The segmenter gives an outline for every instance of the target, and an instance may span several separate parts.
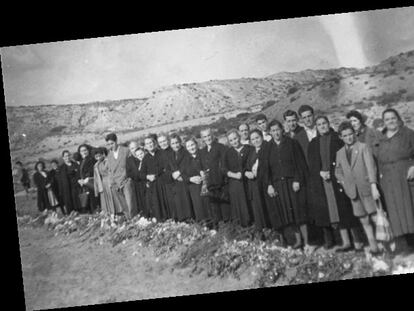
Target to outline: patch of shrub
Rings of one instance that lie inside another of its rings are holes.
[[[298,87],[294,86],[293,86],[289,88],[288,91],[288,95],[290,95],[296,93],[298,91]]]
[[[50,131],[50,133],[55,134],[61,133],[63,130],[64,128],[65,130],[66,126],[57,126],[53,128]]]

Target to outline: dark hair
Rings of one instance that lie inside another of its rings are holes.
[[[346,118],[349,119],[352,117],[353,117],[359,120],[362,125],[366,124],[365,123],[364,117],[362,115],[359,111],[355,110],[352,110],[346,114]]]
[[[55,164],[59,165],[59,163],[57,159],[53,159],[52,158],[51,163],[55,163]]]
[[[387,109],[383,111],[382,116],[382,118],[383,120],[386,113],[394,113],[400,123],[401,126],[405,124],[404,123],[399,113],[396,109],[392,108],[387,108]]]
[[[314,114],[314,110],[311,106],[307,105],[303,105],[299,107],[298,112],[299,116],[303,115],[301,114],[307,111],[309,111],[313,114]]]
[[[238,130],[240,130],[240,128],[242,125],[246,125],[249,131],[250,129],[250,127],[248,123],[242,123],[238,125]]]
[[[295,111],[291,110],[286,110],[288,111],[284,112],[283,117],[284,120],[286,120],[286,117],[295,116],[296,118],[297,119],[298,119],[298,115]]]
[[[256,123],[257,122],[261,120],[265,120],[266,121],[268,120],[266,116],[263,114],[258,114],[255,119]]]
[[[105,140],[106,142],[107,140],[107,142],[111,140],[112,141],[117,142],[117,138],[118,139],[116,134],[114,133],[110,133],[106,135]]]
[[[341,135],[342,135],[342,131],[350,129],[353,131],[351,132],[355,132],[355,131],[352,125],[349,121],[343,121],[338,127],[338,134]]]
[[[158,142],[157,144],[158,136],[158,135],[154,133],[149,133],[151,134],[148,134],[146,138],[152,138],[157,146]]]
[[[73,158],[75,161],[80,162],[82,160],[81,156],[79,152],[75,152],[74,154],[73,152]]]
[[[255,133],[262,137],[263,140],[263,135],[262,131],[261,131],[258,129],[252,129],[254,130],[250,131],[249,136],[250,138],[252,134]]]
[[[104,155],[106,156],[108,152],[107,153],[107,149],[104,147],[97,147],[99,148],[95,148],[93,151],[93,157],[95,157],[95,155],[100,154]]]
[[[70,151],[68,150],[63,150],[62,152],[62,156],[63,158],[66,153],[70,154]]]
[[[16,161],[15,164],[18,165],[23,166],[23,163],[20,161]]]
[[[320,119],[324,119],[330,126],[330,122],[327,116],[323,115],[320,115],[315,118],[315,123]]]
[[[45,163],[43,161],[40,161],[36,162],[36,163],[34,167],[35,171],[38,171],[38,166],[41,165],[42,165],[42,168],[44,171],[45,167]]]
[[[282,130],[284,129],[284,128],[281,122],[276,119],[275,119],[273,120],[269,123],[269,124],[268,128],[270,129],[272,127],[276,125],[277,126]]]
[[[174,139],[179,140],[177,141],[181,144],[182,143],[182,139],[181,139],[180,135],[176,134],[178,133],[174,133],[170,135],[170,141]]]
[[[88,151],[89,155],[93,154],[92,153],[92,147],[90,145],[83,143],[85,144],[81,144],[78,148],[77,151],[80,155],[80,151],[82,147],[85,147]]]

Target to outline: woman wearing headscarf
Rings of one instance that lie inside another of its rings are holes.
[[[314,220],[315,224],[323,229],[324,234],[325,246],[328,249],[334,246],[332,231],[332,227],[339,229],[342,240],[342,245],[336,251],[347,251],[352,249],[351,241],[348,231],[350,228],[355,241],[356,235],[354,229],[360,225],[358,220],[353,214],[352,206],[341,185],[337,180],[335,175],[336,159],[336,154],[343,146],[343,142],[335,131],[330,126],[328,118],[324,116],[318,116],[315,121],[318,132],[318,136],[311,141],[308,148],[309,172],[309,181],[311,208],[310,215]],[[359,251],[363,247],[358,247]]]
[[[380,177],[380,183],[383,191],[386,207],[390,221],[394,237],[398,237],[397,244],[397,251],[407,251],[407,246],[406,235],[414,233],[414,131],[404,126],[403,122],[398,112],[394,109],[386,109],[382,115],[385,126],[380,139],[376,155],[378,160]]]
[[[182,142],[180,136],[176,134],[172,134],[170,140],[171,147],[173,151],[172,158],[170,162],[171,167],[170,170],[172,173],[172,177],[174,181],[173,186],[174,199],[176,208],[177,216],[177,220],[182,221],[193,219],[194,217],[193,207],[192,207],[189,189],[187,184],[184,180],[182,174],[186,161],[186,159],[189,155],[186,149],[182,146]]]
[[[107,149],[102,147],[94,149],[93,155],[96,161],[94,168],[94,177],[93,181],[94,185],[94,191],[95,197],[99,197],[101,209],[102,212],[109,215],[115,215],[115,205],[114,200],[111,189],[111,180],[110,182],[108,163],[106,158],[107,154]]]
[[[66,214],[70,214],[73,210],[79,212],[81,208],[80,207],[79,192],[80,194],[80,186],[78,182],[79,176],[79,166],[76,162],[71,159],[71,153],[67,150],[63,150],[62,155],[63,163],[60,168],[60,186],[63,203]]]
[[[92,213],[97,209],[97,204],[94,193],[94,166],[96,161],[92,154],[92,147],[86,144],[83,144],[78,147],[78,152],[81,156],[81,160],[79,170],[79,177],[78,182],[84,191],[90,192],[89,193],[87,205],[83,210]]]
[[[35,172],[33,176],[33,181],[37,188],[37,202],[38,210],[41,212],[52,209],[53,207],[51,203],[49,198],[48,191],[52,191],[51,188],[51,180],[50,175],[46,172],[45,167],[45,162],[40,161],[35,164]]]

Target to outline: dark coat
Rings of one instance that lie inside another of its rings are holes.
[[[202,185],[198,185],[190,182],[190,178],[196,176],[200,176],[200,171],[204,171],[205,169],[200,153],[198,152],[195,158],[190,155],[186,156],[183,165],[182,176],[184,180],[188,185],[190,196],[195,218],[196,221],[205,221],[210,219],[211,217],[208,206],[208,202],[205,197],[200,196]]]
[[[319,135],[311,141],[308,149],[309,171],[309,184],[308,182],[310,197],[309,196],[310,210],[310,218],[314,221],[317,226],[326,227],[331,225],[327,200],[322,179],[320,175],[322,164],[320,153],[320,137]],[[339,214],[339,228],[349,228],[357,226],[359,223],[357,218],[353,215],[352,206],[341,185],[337,180],[335,176],[336,158],[336,154],[344,145],[335,131],[331,128],[331,133],[330,152],[329,156],[330,160],[330,173],[331,179]]]
[[[168,218],[169,214],[167,205],[165,201],[166,196],[165,191],[163,185],[162,176],[164,173],[164,166],[163,162],[162,153],[158,150],[152,155],[148,152],[144,157],[140,173],[142,178],[146,180],[146,175],[155,175],[156,179],[152,182],[147,181],[146,198],[146,205],[149,210],[151,215],[159,220],[164,220]]]
[[[225,175],[229,172],[238,173],[239,171],[242,175],[242,179],[239,180],[228,177],[229,188],[230,204],[231,208],[230,213],[231,220],[235,221],[243,226],[247,226],[251,223],[253,216],[248,203],[247,196],[247,178],[243,175],[247,167],[247,160],[250,153],[254,151],[254,148],[248,145],[244,145],[239,153],[233,148],[229,148],[226,152],[223,164],[223,168]]]
[[[82,160],[80,164],[79,171],[79,178],[82,179],[89,178],[89,182],[84,186],[88,189],[91,194],[89,195],[88,204],[87,211],[88,209],[91,213],[92,212],[97,208],[98,202],[94,194],[94,184],[93,180],[94,176],[94,166],[96,162],[96,161],[92,155],[89,155],[83,159]]]
[[[136,196],[137,206],[138,212],[144,216],[149,218],[149,212],[146,206],[145,194],[146,188],[146,180],[140,172],[141,171],[140,167],[141,161],[134,156],[130,155],[126,161],[126,174],[132,181],[133,188]]]
[[[60,183],[61,195],[65,209],[66,214],[72,211],[80,211],[80,201],[79,199],[80,187],[78,183],[79,175],[79,166],[76,162],[72,161],[72,165],[68,167],[65,163],[60,166]]]
[[[174,190],[172,174],[171,167],[171,163],[173,156],[174,151],[169,146],[167,149],[159,151],[161,155],[161,163],[163,172],[160,178],[163,185],[164,191],[163,190],[164,196],[164,200],[167,210],[167,217],[170,218],[177,219],[177,213],[175,204],[174,199]]]
[[[45,185],[51,184],[51,178],[49,172],[44,172],[46,173],[46,177],[44,177],[40,172],[36,171],[33,176],[33,181],[35,185],[37,188],[37,203],[38,209],[39,211],[43,211],[47,209],[51,209],[51,206],[49,201],[48,194],[47,195],[48,190]]]
[[[228,148],[224,145],[215,141],[214,141],[211,148],[209,152],[207,146],[200,150],[200,154],[205,170],[209,170],[208,189],[211,190],[215,189],[219,189],[225,184],[226,180],[225,174],[223,170],[223,164],[225,155]]]
[[[177,220],[181,221],[194,218],[194,214],[189,190],[188,183],[185,181],[174,180],[173,185],[173,189],[174,201],[176,209],[176,214]],[[184,170],[185,170],[185,166],[188,161],[189,155],[185,148],[181,148],[178,152],[173,152],[172,157],[170,163],[170,172],[180,171],[181,175]]]
[[[299,145],[300,145],[307,164],[308,164],[308,162],[307,153],[310,141],[309,140],[306,131],[303,127],[299,126],[298,125],[294,132],[293,138],[298,141]]]
[[[60,205],[62,201],[61,190],[59,189],[60,181],[60,168],[58,168],[55,170],[53,169],[48,172],[50,176],[51,184],[52,189]]]

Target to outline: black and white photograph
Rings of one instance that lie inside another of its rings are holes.
[[[335,281],[414,273],[414,7],[396,8],[231,24],[8,46],[0,47],[1,64],[10,155],[12,180],[16,215],[26,310],[59,308]]]

